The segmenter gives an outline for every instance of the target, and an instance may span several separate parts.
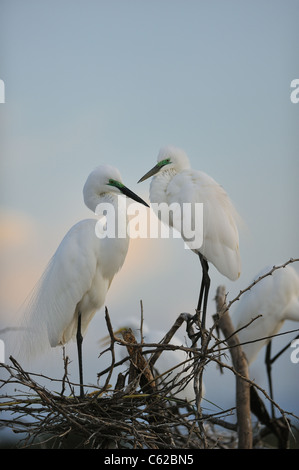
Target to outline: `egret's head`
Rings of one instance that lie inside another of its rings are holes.
[[[167,146],[160,149],[157,160],[157,164],[138,181],[138,183],[143,181],[156,174],[159,172],[162,172],[171,169],[175,170],[177,172],[190,168],[189,160],[186,154],[183,150],[171,146]]]
[[[102,196],[106,193],[110,193],[123,194],[136,201],[147,206],[149,205],[123,184],[121,176],[117,169],[108,165],[100,165],[93,170],[88,177],[84,186],[83,191],[84,201],[87,207],[94,211],[99,203]]]

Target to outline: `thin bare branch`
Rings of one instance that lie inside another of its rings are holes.
[[[234,328],[229,316],[229,310],[227,309],[226,302],[225,288],[221,286],[217,288],[216,299],[217,310],[219,317],[219,325],[229,345],[234,346],[231,350],[232,359],[235,370],[240,374],[236,376],[236,402],[238,426],[239,448],[246,449],[252,449],[252,429],[250,403],[250,388],[248,383],[249,377],[247,360],[242,350],[237,334],[234,334]],[[241,377],[248,379],[244,381]]]

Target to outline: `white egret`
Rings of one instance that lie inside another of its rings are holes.
[[[250,290],[245,292],[242,296],[235,310],[232,315],[232,321],[236,330],[242,329],[238,332],[238,336],[249,364],[255,361],[260,350],[267,344],[266,355],[266,362],[269,385],[271,398],[273,398],[271,375],[271,365],[279,354],[272,359],[270,358],[271,337],[277,334],[286,320],[299,321],[299,277],[295,269],[288,264],[286,267],[274,270],[272,275],[267,276],[261,280]],[[254,278],[257,279],[270,271],[272,267],[266,267]],[[250,323],[255,317],[256,319]]]
[[[193,380],[188,379],[192,371],[191,360],[188,362],[190,358],[186,352],[180,349],[170,350],[165,349],[156,362],[154,367],[158,374],[162,376],[167,383],[171,384],[171,395],[182,400],[185,400],[190,403],[195,401],[195,396]],[[159,344],[166,334],[163,331],[150,329],[144,321],[142,327],[142,332],[143,338],[140,337],[141,333],[140,323],[134,316],[126,319],[124,323],[114,334],[118,334],[123,331],[130,328],[138,342],[139,340],[140,343],[142,338],[144,343],[153,344]],[[169,344],[172,344],[176,346],[183,346],[182,340],[178,337],[174,335],[171,339]],[[125,355],[123,346],[121,349],[123,358]],[[203,396],[205,391],[203,386]],[[147,358],[150,359],[150,353]]]
[[[83,337],[91,320],[95,314],[104,304],[106,295],[115,274],[119,271],[123,264],[127,253],[129,242],[126,224],[124,237],[107,237],[100,238],[95,234],[97,219],[87,219],[79,222],[73,226],[65,236],[51,260],[43,275],[25,312],[24,319],[23,351],[27,354],[35,353],[49,345],[53,347],[63,345],[73,339],[77,340],[80,386],[80,396],[84,396],[82,361],[82,345]],[[122,214],[126,222],[127,213],[123,195],[147,206],[143,200],[124,185],[118,170],[108,165],[102,165],[94,169],[88,177],[83,190],[84,201],[87,207],[94,212],[100,203],[110,204],[114,211],[116,221]],[[110,219],[107,217],[107,225]]]
[[[137,182],[143,181],[153,176],[150,186],[150,202],[158,204],[165,203],[169,206],[176,202],[181,208],[182,220],[184,216],[183,204],[190,203],[192,214],[191,225],[195,226],[195,203],[203,203],[203,224],[194,228],[195,232],[200,232],[201,236],[196,237],[202,242],[200,246],[192,246],[192,250],[199,256],[202,268],[202,280],[196,314],[200,315],[202,302],[203,306],[201,326],[205,328],[206,311],[210,281],[208,271],[209,267],[208,262],[212,263],[220,273],[232,280],[236,280],[240,277],[241,266],[239,248],[239,236],[236,222],[238,215],[225,190],[212,178],[203,172],[191,169],[188,158],[183,150],[172,147],[165,147],[160,150],[156,165]],[[183,239],[188,242],[181,229],[184,224],[184,220],[174,223],[174,217],[163,221],[163,213],[157,213],[161,220],[180,231]]]

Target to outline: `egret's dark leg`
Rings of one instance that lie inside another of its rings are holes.
[[[204,291],[204,279],[202,275],[202,279],[201,284],[199,297],[198,301],[197,310],[198,321],[200,321],[200,314],[201,310],[202,302]]]
[[[271,349],[272,341],[270,340],[266,348],[265,359],[266,368],[267,372],[268,381],[270,394],[270,397],[273,401],[273,396],[272,377],[271,372],[272,366],[271,353]],[[275,416],[275,412],[274,405],[271,401],[271,405],[272,417],[273,419]]]
[[[202,268],[202,281],[200,291],[198,304],[197,309],[198,315],[200,315],[202,303],[203,305],[201,321],[201,327],[204,331],[205,328],[206,314],[208,297],[210,285],[210,278],[208,273],[209,267],[207,260],[199,253],[199,256]]]
[[[83,398],[84,396],[83,379],[83,375],[82,354],[82,347],[83,337],[81,333],[81,314],[82,313],[78,312],[78,318],[77,333],[76,337],[77,341],[78,357],[79,371],[80,391],[80,397]]]

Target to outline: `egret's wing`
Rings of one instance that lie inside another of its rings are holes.
[[[265,278],[250,290],[244,293],[239,301],[235,310],[232,315],[232,321],[236,330],[240,330],[238,336],[249,363],[253,362],[256,358],[261,348],[266,344],[267,340],[256,341],[261,338],[265,338],[270,334],[274,334],[277,321],[268,317],[268,310],[267,303],[272,290],[272,279]],[[272,324],[272,320],[274,320],[273,326]]]
[[[243,346],[244,351],[250,363],[254,361],[259,351],[268,340],[258,341],[254,341],[260,338],[267,338],[277,333],[286,319],[296,320],[299,321],[299,278],[297,273],[290,265],[275,271],[261,280],[250,290],[243,294],[232,316],[232,319],[235,329],[239,329],[250,323],[251,324],[238,333],[241,343],[252,341],[253,342]],[[263,269],[255,278],[256,279],[270,271],[272,267],[268,266]],[[250,322],[259,315],[261,316],[251,323]]]
[[[95,274],[97,262],[96,250],[99,245],[99,241],[95,235],[95,220],[89,219],[80,222],[71,228],[62,241],[25,306],[21,325],[22,340],[21,351],[27,355],[33,355],[49,346],[55,346],[61,343],[65,329],[77,320],[74,317],[77,304],[90,287]]]
[[[203,203],[203,224],[197,228],[203,232],[197,239],[202,240],[202,244],[198,249],[222,274],[235,281],[239,277],[241,268],[239,248],[239,239],[237,225],[238,215],[233,205],[225,191],[214,179],[202,172],[191,170],[185,170],[175,176],[168,185],[167,192],[167,200],[168,204],[178,202],[182,207],[183,203],[190,202],[194,207],[196,203]]]
[[[290,265],[278,270],[273,273],[274,275],[277,274],[275,277],[279,283],[278,275],[282,280],[279,284],[283,283],[284,291],[284,299],[285,305],[283,311],[283,316],[285,320],[299,321],[299,276],[296,270]],[[279,288],[277,284],[276,292]]]

